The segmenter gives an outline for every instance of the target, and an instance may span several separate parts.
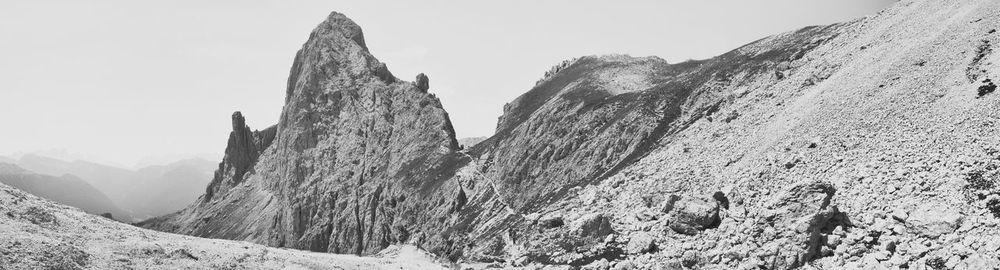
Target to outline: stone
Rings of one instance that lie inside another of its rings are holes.
[[[826,236],[826,243],[825,241],[826,246],[832,247],[836,247],[841,244],[842,237],[838,235],[832,234]]]
[[[965,270],[988,269],[994,269],[1000,264],[1000,260],[992,258],[985,257],[979,254],[971,254],[963,260],[954,267],[954,270]]]
[[[603,239],[613,232],[610,222],[610,218],[606,215],[602,213],[591,213],[582,216],[573,222],[570,226],[570,231],[580,237]]]
[[[617,270],[629,270],[636,269],[636,267],[632,262],[628,261],[620,261],[616,263],[612,269]]]
[[[670,212],[670,219],[669,227],[678,233],[690,235],[695,235],[701,231],[716,225],[720,222],[719,211],[719,206],[716,202],[702,198],[690,197],[685,196],[678,199]]]
[[[700,254],[698,251],[692,250],[687,250],[682,254],[681,258],[681,262],[684,267],[692,268],[698,264],[700,260]]]
[[[564,225],[564,221],[562,215],[557,213],[553,213],[543,217],[538,221],[540,225],[544,228],[553,228],[560,227]]]
[[[901,222],[905,222],[908,217],[908,214],[904,209],[898,208],[892,212],[891,217],[895,220]]]
[[[780,243],[766,261],[775,262],[767,268],[776,269],[787,269],[799,267],[806,263],[820,256],[824,246],[829,246],[830,237],[836,235],[824,234],[825,230],[832,230],[840,224],[843,215],[835,205],[831,205],[832,198],[837,190],[827,181],[804,180],[790,185],[771,201],[769,207],[776,215],[773,220],[776,226],[787,228],[794,228],[791,233],[783,233],[776,243]],[[847,239],[855,239],[861,236],[860,232],[852,232],[852,236]],[[852,253],[850,249],[846,253]]]
[[[680,195],[670,194],[661,202],[658,208],[659,208],[662,213],[669,213],[673,210],[675,205],[677,201],[681,199]]]
[[[655,249],[654,239],[649,233],[643,232],[638,232],[630,235],[628,243],[626,245],[625,252],[629,254],[640,254],[649,252]]]
[[[582,269],[587,270],[609,270],[610,268],[610,264],[607,260],[602,258],[582,267]]]
[[[962,214],[950,206],[946,204],[938,202],[929,202],[917,206],[909,215],[907,219],[906,225],[909,230],[915,233],[932,238],[936,238],[942,235],[954,232],[961,224],[964,218]]]

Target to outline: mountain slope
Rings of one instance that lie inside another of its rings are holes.
[[[86,212],[96,215],[111,213],[112,217],[118,220],[131,221],[132,219],[129,213],[120,209],[105,195],[77,177],[70,175],[64,175],[60,177],[38,174],[23,169],[12,164],[0,163],[0,183],[14,187],[37,196],[42,197],[64,204],[80,208]]]
[[[75,209],[48,201],[7,186],[0,183],[0,234],[0,269],[350,269],[445,269],[434,258],[412,247],[397,246],[382,252],[378,257],[367,258],[345,255],[323,254],[265,247],[245,242],[206,239],[149,231],[81,212]]]
[[[359,27],[335,12],[315,30],[293,64],[285,107],[272,142],[235,120],[227,155],[206,197],[179,213],[146,222],[143,226],[200,236],[248,240],[271,245],[340,253],[370,253],[397,242],[412,242],[453,260],[500,261],[516,267],[536,263],[599,267],[610,260],[624,267],[787,269],[810,265],[823,268],[961,266],[974,269],[997,264],[996,227],[999,210],[998,100],[990,85],[999,72],[992,46],[1000,41],[1000,2],[986,0],[902,1],[875,16],[835,25],[812,27],[765,38],[711,59],[671,64],[659,58],[619,56],[583,57],[557,65],[530,91],[505,106],[495,135],[466,151],[458,151],[450,124],[436,99],[426,97],[426,77],[413,84],[398,81],[367,53]]]
[[[520,99],[510,104],[500,122],[497,135],[474,149],[486,163],[501,167],[491,172],[512,187],[511,202],[553,197],[534,208],[526,204],[526,221],[505,226],[522,235],[506,242],[505,250],[527,250],[509,257],[549,263],[585,264],[598,259],[620,260],[645,267],[656,264],[781,269],[813,264],[821,268],[948,265],[975,268],[998,265],[995,248],[985,244],[995,240],[997,204],[997,96],[981,93],[999,73],[991,44],[998,42],[998,1],[903,1],[875,16],[843,24],[811,28],[766,38],[716,58],[698,62],[687,74],[673,79],[683,94],[677,116],[649,149],[638,148],[606,155],[624,161],[618,168],[593,161],[610,152],[591,146],[617,142],[635,132],[617,132],[601,140],[599,121],[587,121],[610,115],[574,102],[571,95],[555,95],[542,105],[525,106]],[[617,239],[610,242],[593,241],[582,245],[556,245],[573,241],[572,226],[545,227],[554,220],[569,223],[596,213],[607,214]],[[583,152],[598,150],[593,154],[556,154],[582,136]],[[547,121],[559,122],[564,128],[583,126],[580,133],[564,132],[548,133]],[[528,93],[574,72],[571,63]],[[566,159],[573,163],[553,176],[552,167]],[[545,157],[548,144],[559,160],[532,158]],[[609,250],[596,254],[579,251],[591,248]],[[616,106],[609,102],[597,107],[608,111]],[[641,104],[649,98],[637,98],[625,104]],[[573,87],[557,86],[563,94]],[[608,121],[634,128],[629,122]],[[622,155],[640,154],[632,161]],[[536,143],[536,147],[519,147],[525,143]]]

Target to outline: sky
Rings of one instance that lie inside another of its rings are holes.
[[[369,50],[400,79],[411,80],[421,71],[430,77],[430,91],[439,97],[452,118],[458,137],[491,136],[504,104],[530,89],[546,70],[561,61],[585,55],[626,54],[637,56],[658,56],[672,62],[713,57],[763,37],[804,27],[846,21],[877,13],[896,0],[638,0],[608,1],[579,0],[432,1],[329,1],[225,0],[209,1],[177,0],[171,1],[43,0],[35,1],[5,1],[0,7],[0,156],[39,152],[123,166],[187,157],[221,158],[226,145],[232,111],[242,111],[252,129],[262,129],[276,123],[283,105],[286,81],[295,52],[306,40],[310,31],[331,11],[343,12],[363,28]]]

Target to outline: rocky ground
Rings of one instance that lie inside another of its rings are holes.
[[[82,212],[78,209],[51,202],[10,187],[0,183],[0,269],[9,270],[32,269],[444,269],[445,265],[437,263],[434,257],[411,246],[392,246],[371,257],[317,253],[268,247],[246,242],[199,238],[147,230]]]
[[[732,75],[731,85],[718,93],[720,105],[676,134],[668,134],[650,154],[597,184],[571,189],[569,195],[527,215],[521,243],[508,243],[508,254],[523,254],[513,264],[576,264],[586,269],[679,268],[730,269],[995,269],[999,267],[1000,199],[996,185],[1000,166],[998,97],[989,93],[991,80],[1000,74],[992,47],[998,40],[1000,5],[994,1],[903,1],[878,15],[835,26],[814,38],[821,44],[796,60],[776,63],[773,76]],[[767,51],[767,41],[738,49],[747,53]]]

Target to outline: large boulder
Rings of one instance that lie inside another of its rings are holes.
[[[770,262],[766,269],[793,269],[801,266],[819,257],[828,232],[832,231],[834,227],[844,222],[843,215],[835,205],[831,205],[831,201],[837,189],[830,183],[823,181],[806,180],[791,185],[769,205],[769,218],[779,232],[778,241],[770,243],[763,251],[766,261]]]
[[[655,246],[653,237],[649,233],[643,232],[638,232],[631,234],[625,248],[625,252],[629,254],[637,254],[646,253],[654,250]]]
[[[699,232],[718,224],[720,220],[718,203],[713,200],[703,198],[691,197],[678,197],[670,209],[669,227],[676,232],[689,235],[695,235]]]
[[[917,206],[908,216],[905,223],[907,227],[911,232],[932,238],[936,238],[942,235],[954,232],[962,223],[964,216],[955,209],[941,202],[929,202]]]
[[[582,216],[571,224],[570,229],[577,236],[582,237],[601,238],[613,233],[613,230],[610,223],[610,218],[606,215],[602,213],[590,213]]]

